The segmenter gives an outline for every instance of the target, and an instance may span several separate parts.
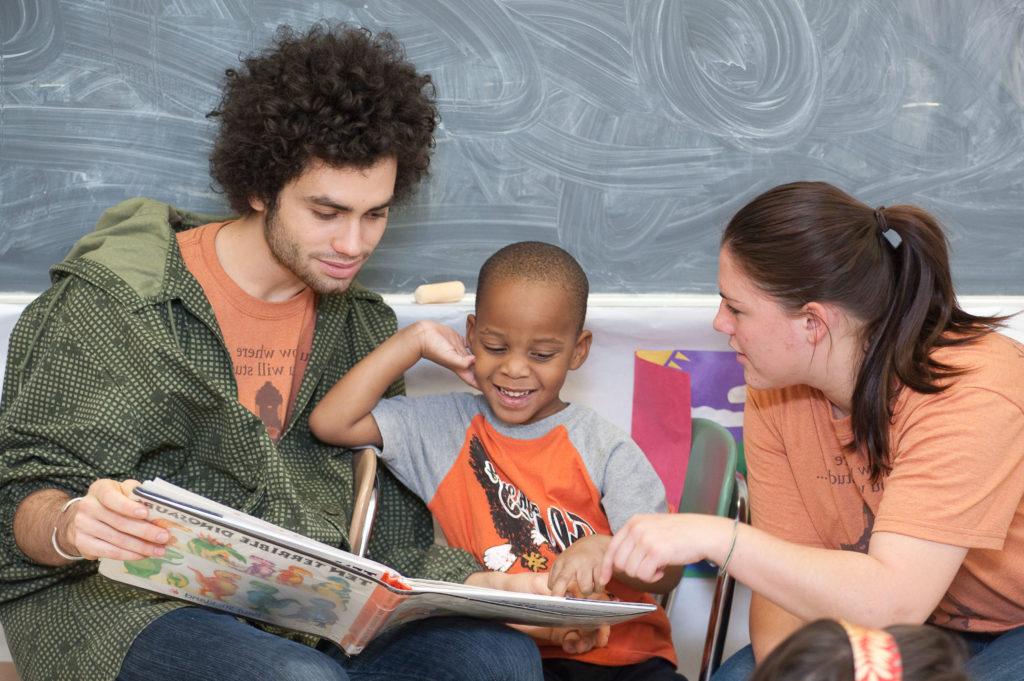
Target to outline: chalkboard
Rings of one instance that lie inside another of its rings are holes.
[[[197,210],[223,211],[224,199],[211,188],[206,163],[213,127],[204,115],[216,104],[223,70],[266,43],[279,23],[302,27],[322,17],[393,31],[403,41],[412,60],[436,79],[443,120],[430,180],[407,207],[398,212],[362,280],[382,292],[409,291],[422,282],[458,278],[473,287],[478,266],[491,251],[512,240],[537,239],[560,243],[582,260],[597,292],[716,292],[717,237],[732,213],[754,195],[778,183],[800,179],[829,180],[873,204],[916,202],[935,212],[949,229],[957,283],[961,293],[1024,295],[1024,2],[1013,0],[180,0],[0,0],[0,291],[39,291],[47,285],[47,271],[111,204],[141,194]]]

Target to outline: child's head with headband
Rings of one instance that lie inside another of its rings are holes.
[[[757,668],[750,681],[969,681],[963,666],[966,656],[963,642],[936,627],[923,625],[902,625],[879,629],[871,629],[827,619],[821,619],[804,626],[779,645]]]
[[[870,629],[843,621],[839,622],[848,636],[853,658],[854,681],[902,681],[903,666],[900,651],[893,635],[883,629]]]

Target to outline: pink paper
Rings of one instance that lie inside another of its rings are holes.
[[[683,490],[691,442],[691,390],[689,374],[677,368],[661,365],[636,356],[634,363],[634,383],[632,425],[632,437],[645,453],[665,485],[670,510],[674,511],[678,506]]]

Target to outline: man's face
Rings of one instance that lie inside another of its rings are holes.
[[[350,167],[335,168],[314,159],[302,174],[282,189],[274,206],[269,209],[262,201],[252,200],[253,209],[264,212],[264,235],[272,256],[307,286],[319,294],[341,293],[347,289],[380,240],[386,227],[395,184],[397,165],[395,158],[387,157],[365,169]]]
[[[587,356],[591,341],[590,331],[578,332],[578,318],[570,306],[568,294],[548,284],[519,281],[497,281],[490,285],[483,300],[477,301],[477,314],[467,318],[467,340],[476,359],[473,368],[477,384],[495,415],[506,424],[528,424],[550,416],[566,405],[560,398],[560,391],[569,370],[578,368]]]

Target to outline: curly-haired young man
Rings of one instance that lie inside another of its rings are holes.
[[[361,654],[350,659],[330,645],[267,630],[237,618],[121,585],[96,574],[96,558],[163,559],[167,532],[144,520],[145,509],[128,495],[136,480],[158,476],[329,544],[345,547],[352,501],[350,452],[319,443],[308,430],[308,412],[343,373],[395,330],[395,316],[380,298],[352,282],[383,234],[391,204],[410,193],[428,169],[436,117],[429,76],[418,74],[391,36],[320,23],[300,35],[282,28],[272,48],[228,72],[223,99],[214,113],[221,123],[210,168],[239,218],[215,222],[151,200],[134,199],[113,207],[54,270],[54,285],[27,308],[12,335],[0,419],[0,618],[23,681],[178,679],[338,681],[344,679],[540,679],[540,663],[531,640],[502,625],[452,617],[421,620],[378,638]],[[469,554],[434,545],[431,518],[421,503],[384,471],[370,556],[408,574],[452,581],[485,581]]]

